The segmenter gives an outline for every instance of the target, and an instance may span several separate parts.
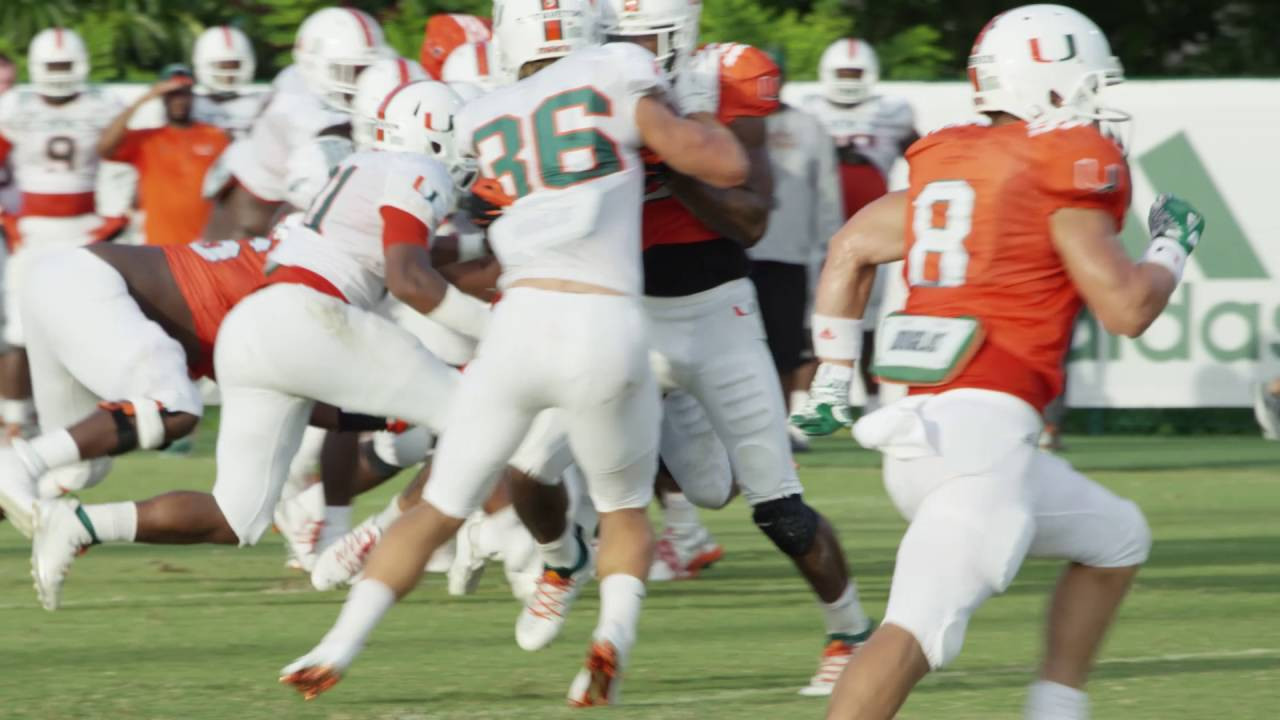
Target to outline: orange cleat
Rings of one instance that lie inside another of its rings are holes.
[[[306,667],[280,677],[280,682],[291,686],[301,694],[305,700],[309,701],[314,699],[322,693],[330,689],[338,683],[342,676],[340,672],[331,666],[322,665],[320,666]]]
[[[614,646],[608,642],[597,642],[592,644],[583,668],[578,674],[571,686],[568,701],[569,707],[589,707],[616,704],[620,682],[620,672],[618,654]]]

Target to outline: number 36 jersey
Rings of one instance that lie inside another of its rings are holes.
[[[117,100],[102,89],[91,87],[63,105],[52,105],[30,88],[17,88],[0,96],[0,156],[9,154],[19,188],[24,194],[65,195],[93,193],[100,159],[96,147],[102,131],[122,110]]]
[[[631,43],[614,43],[576,51],[518,83],[496,90],[466,105],[456,119],[456,131],[461,151],[476,158],[481,176],[498,181],[508,195],[517,199],[489,229],[489,241],[504,269],[500,287],[530,277],[563,279],[598,285],[629,294],[639,294],[642,288],[640,223],[644,172],[638,149],[642,143],[635,119],[638,100],[666,86],[652,53]]]
[[[1131,195],[1127,163],[1120,149],[1089,124],[1073,124],[1043,127],[1018,122],[995,127],[972,125],[944,128],[921,139],[908,150],[910,181],[904,273],[909,289],[906,314],[978,318],[987,338],[967,365],[945,385],[912,388],[912,393],[929,393],[958,388],[979,388],[1008,392],[1041,409],[1063,390],[1063,362],[1081,299],[1052,243],[1049,229],[1050,217],[1062,208],[1099,209],[1111,216],[1119,233]]]

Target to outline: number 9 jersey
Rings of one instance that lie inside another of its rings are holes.
[[[1019,122],[998,126],[969,125],[948,127],[925,136],[907,151],[910,179],[904,275],[910,290],[904,312],[915,315],[977,318],[987,338],[966,366],[941,386],[913,387],[911,393],[933,393],[955,388],[980,388],[1010,393],[1041,409],[1064,389],[1063,362],[1082,301],[1054,247],[1049,230],[1050,217],[1061,208],[1098,209],[1113,217],[1117,234],[1123,224],[1131,190],[1127,163],[1119,147],[1090,125],[1082,123],[1048,126]]]
[[[0,160],[12,150],[11,160],[20,192],[29,195],[77,195],[94,192],[99,161],[96,145],[102,132],[122,109],[117,100],[99,88],[89,88],[61,106],[50,104],[32,89],[19,88],[0,96]]]

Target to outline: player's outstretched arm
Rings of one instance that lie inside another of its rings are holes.
[[[745,151],[732,132],[706,114],[699,114],[686,118],[679,117],[659,98],[651,96],[642,98],[636,103],[636,122],[644,145],[654,152],[670,167],[680,173],[691,176],[715,187],[728,188],[740,185],[747,181],[750,171],[750,163]]]
[[[814,350],[820,364],[811,387],[809,402],[791,417],[791,423],[808,435],[818,436],[829,435],[852,423],[852,413],[848,398],[854,368],[862,351],[862,319],[870,294],[878,265],[902,259],[905,247],[906,193],[900,191],[887,194],[868,204],[848,221],[831,240],[818,285],[812,327]]]
[[[1152,239],[1144,258],[1136,263],[1129,258],[1119,240],[1113,217],[1101,209],[1063,208],[1053,214],[1050,221],[1051,236],[1068,272],[1089,308],[1108,332],[1129,337],[1140,336],[1163,310],[1180,279],[1185,261],[1198,242],[1204,227],[1204,219],[1189,203],[1170,195],[1160,195],[1152,206],[1149,218],[1149,228]]]
[[[728,127],[747,153],[750,169],[746,182],[731,188],[717,188],[677,172],[669,175],[668,184],[675,196],[702,222],[721,235],[734,240],[746,247],[752,247],[762,239],[766,231],[773,204],[773,184],[772,169],[767,150],[767,134],[764,119],[759,117],[745,117],[733,120]]]
[[[432,267],[429,250],[424,245],[401,243],[386,246],[384,250],[387,289],[395,297],[419,312],[444,325],[463,334],[477,338],[483,335],[489,317],[488,306],[448,283],[441,274]]]

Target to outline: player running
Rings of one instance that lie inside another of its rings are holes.
[[[30,86],[13,89],[0,97],[0,163],[11,162],[21,196],[21,210],[16,218],[6,218],[11,254],[4,268],[4,340],[13,350],[3,357],[0,392],[3,397],[3,418],[8,436],[20,434],[34,422],[21,311],[21,293],[27,269],[37,256],[52,250],[83,245],[110,238],[125,228],[124,218],[103,218],[96,213],[95,192],[99,163],[97,144],[101,133],[123,108],[106,90],[86,84],[90,69],[88,53],[82,39],[73,31],[59,26],[41,31],[30,42],[28,60]]]
[[[731,135],[709,117],[681,120],[660,99],[665,84],[652,54],[627,43],[597,47],[595,7],[587,0],[508,0],[499,6],[496,33],[502,72],[518,82],[469,103],[457,119],[459,144],[478,157],[482,176],[499,182],[515,201],[490,228],[490,240],[503,267],[503,296],[474,362],[469,365],[425,490],[425,502],[399,518],[376,548],[335,625],[316,648],[284,669],[283,680],[311,698],[336,684],[385,612],[417,583],[429,555],[455,533],[496,482],[499,471],[543,409],[562,408],[570,443],[600,517],[601,616],[586,663],[569,689],[573,706],[616,703],[621,675],[633,644],[653,544],[646,514],[656,462],[659,398],[647,360],[645,320],[638,298],[642,288],[639,228],[643,170],[638,150],[645,145],[679,170],[724,188],[746,179],[746,156]]]
[[[212,493],[173,493],[147,502],[157,508],[152,525],[134,507],[122,507],[109,526],[123,532],[106,533],[76,501],[67,498],[39,505],[31,560],[39,594],[46,608],[56,609],[66,571],[77,552],[91,543],[117,541],[254,545],[268,527],[292,458],[317,401],[368,415],[345,430],[384,430],[391,416],[440,431],[459,374],[428,353],[413,337],[370,311],[388,290],[416,309],[465,332],[478,333],[487,320],[487,306],[446,283],[430,265],[427,246],[431,231],[452,207],[456,184],[466,184],[471,173],[456,158],[448,130],[458,100],[445,85],[426,81],[403,86],[386,98],[376,151],[356,153],[339,165],[325,190],[313,202],[302,224],[284,230],[269,255],[265,284],[229,311],[218,333],[213,357],[223,401],[217,449],[218,473]]]
[[[781,389],[758,312],[745,249],[763,236],[771,204],[772,184],[763,119],[777,107],[780,72],[762,51],[740,44],[710,45],[690,60],[698,18],[685,3],[643,3],[632,23],[626,19],[636,5],[615,0],[606,4],[606,34],[660,51],[659,63],[677,73],[676,90],[685,114],[715,114],[739,139],[751,158],[751,175],[732,188],[715,188],[661,162],[651,163],[643,215],[645,310],[650,322],[655,370],[663,387],[685,391],[678,406],[668,405],[664,420],[679,443],[700,450],[701,469],[675,475],[688,499],[707,498],[711,507],[723,506],[732,497],[728,473],[718,472],[714,462],[727,451],[732,474],[753,511],[753,520],[772,542],[793,561],[819,597],[828,635],[818,671],[801,693],[828,694],[841,668],[872,627],[863,610],[833,527],[805,502],[792,458]],[[577,589],[566,583],[556,594],[557,612],[542,612],[537,605],[527,606],[525,614],[541,618],[541,646],[550,643],[564,622],[564,612]],[[704,535],[663,538],[690,546],[672,553],[683,563],[699,556]],[[566,526],[562,542],[573,559],[572,526]],[[669,457],[664,428],[663,458]],[[547,561],[558,568],[566,560]]]
[[[1110,333],[1138,337],[1163,310],[1204,227],[1204,219],[1184,201],[1161,194],[1148,215],[1151,242],[1141,261],[1131,262],[1118,238],[1131,194],[1125,155],[1102,130],[1129,117],[1104,104],[1104,88],[1122,81],[1121,68],[1100,29],[1083,14],[1059,5],[1031,5],[998,14],[979,34],[968,62],[975,107],[990,123],[950,126],[921,139],[909,151],[911,187],[871,203],[835,236],[820,285],[814,322],[816,352],[825,364],[813,389],[814,403],[799,420],[809,431],[834,432],[846,416],[849,367],[860,355],[858,324],[876,265],[904,258],[909,294],[904,312],[885,319],[876,351],[876,374],[909,385],[908,397],[858,420],[853,431],[860,444],[883,452],[886,490],[909,525],[900,545],[884,623],[847,665],[831,701],[828,718],[892,718],[919,680],[957,657],[970,616],[987,598],[1006,589],[1027,555],[1068,560],[1050,604],[1045,658],[1027,701],[1026,718],[1087,719],[1087,697],[1082,689],[1098,647],[1151,545],[1150,531],[1139,507],[1078,473],[1062,460],[1037,448],[1042,410],[1063,385],[1062,362],[1082,300]]]

